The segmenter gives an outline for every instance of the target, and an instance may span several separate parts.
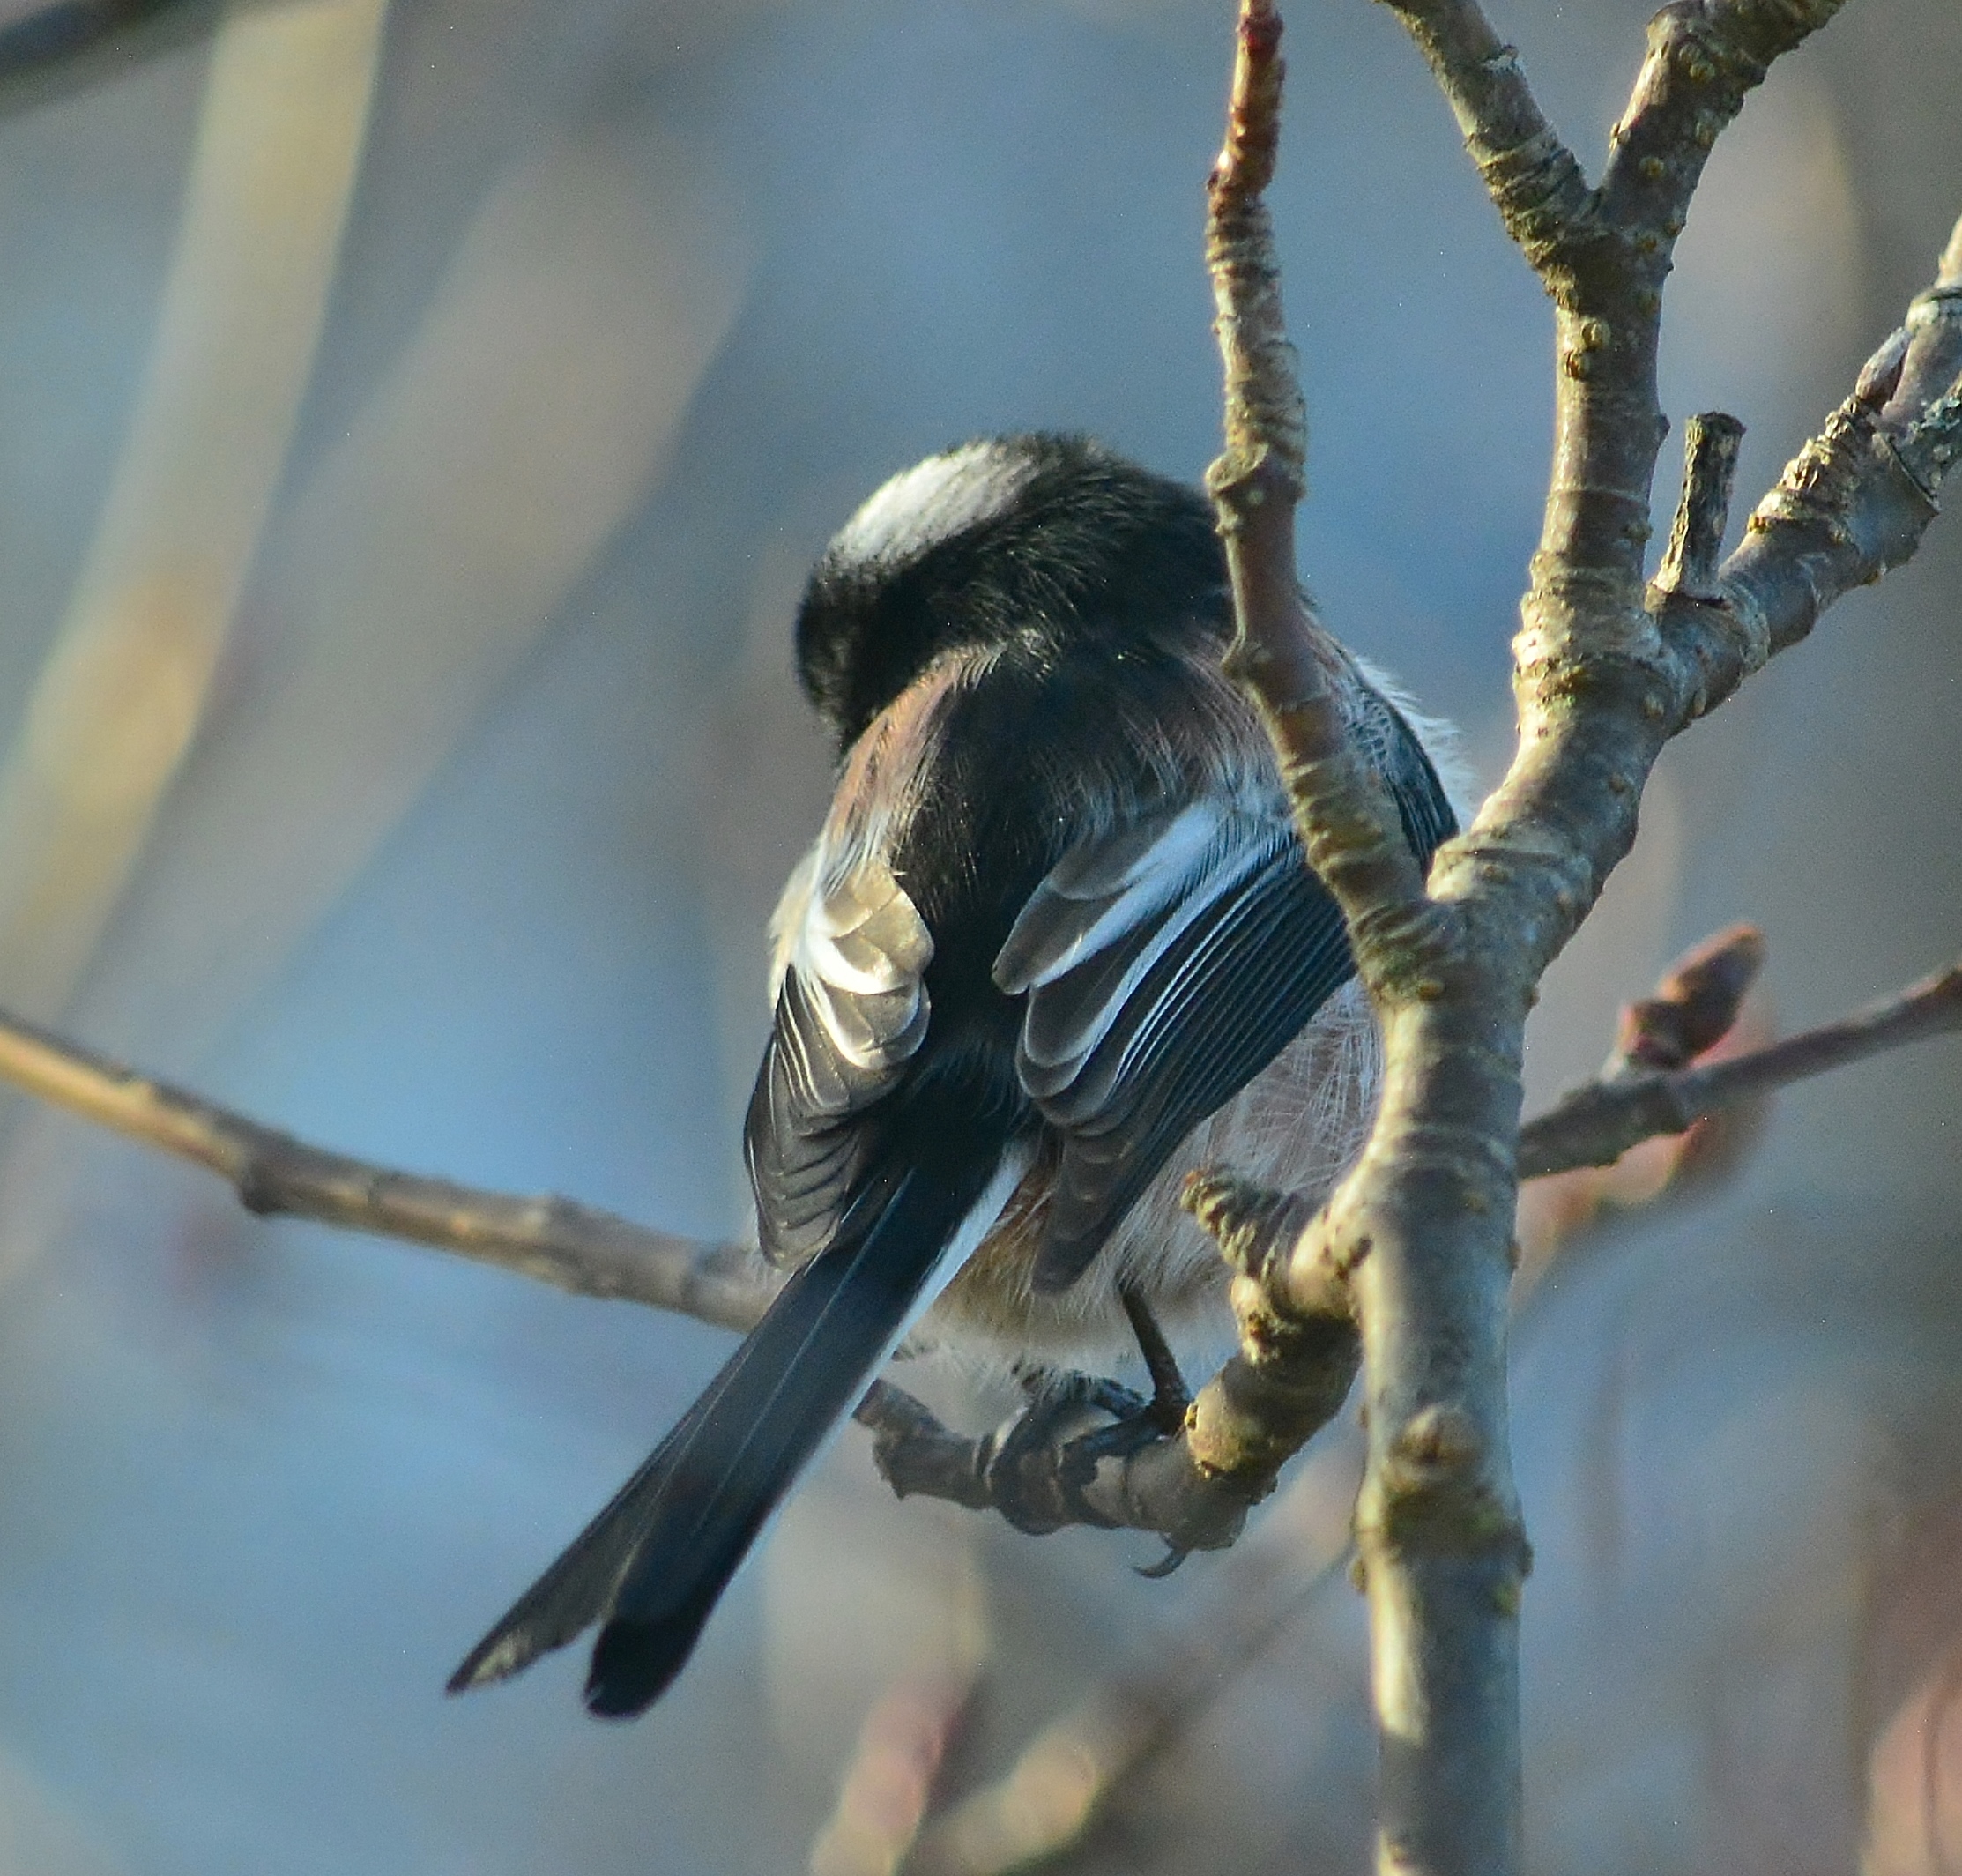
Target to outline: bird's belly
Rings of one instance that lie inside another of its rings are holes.
[[[1299,1036],[1238,1094],[1193,1128],[1075,1284],[1059,1293],[1037,1293],[1029,1281],[1042,1231],[1054,1158],[1039,1157],[991,1231],[934,1306],[919,1337],[985,1357],[1100,1370],[1136,1346],[1116,1290],[1120,1277],[1141,1292],[1173,1341],[1203,1338],[1216,1344],[1233,1330],[1225,1299],[1230,1274],[1215,1247],[1178,1202],[1185,1179],[1200,1165],[1223,1165],[1260,1184],[1322,1196],[1360,1151],[1373,1117],[1381,1078],[1381,1043],[1360,986],[1353,979],[1331,997]]]

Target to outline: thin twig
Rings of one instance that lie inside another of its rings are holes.
[[[1680,1134],[1703,1117],[1816,1075],[1938,1034],[1962,1030],[1962,963],[1956,964],[1888,998],[1842,1018],[1734,1057],[1666,1072],[1639,1071],[1605,1077],[1565,1095],[1551,1110],[1520,1129],[1520,1177],[1529,1179],[1611,1164],[1632,1146],[1656,1136]]]
[[[320,1149],[168,1083],[156,1081],[0,1011],[0,1079],[150,1147],[203,1166],[232,1184],[245,1209],[264,1215],[289,1215],[447,1250],[583,1296],[637,1301],[739,1330],[754,1325],[780,1281],[751,1249],[650,1230],[609,1212],[560,1197],[503,1195],[392,1169]]]
[[[1174,1554],[1229,1547],[1241,1534],[1251,1495],[1244,1474],[1209,1474],[1193,1465],[1186,1434],[1154,1438],[1100,1456],[1081,1444],[1085,1436],[1108,1426],[1115,1406],[1088,1396],[1061,1413],[1043,1415],[1039,1437],[1017,1417],[998,1429],[973,1437],[947,1428],[924,1403],[889,1381],[876,1381],[854,1416],[874,1434],[874,1463],[897,1496],[930,1496],[977,1511],[996,1511],[1025,1534],[1044,1534],[1072,1526],[1140,1530],[1163,1538]],[[1354,1378],[1353,1334],[1349,1333],[1319,1371],[1320,1389],[1299,1409],[1319,1427],[1338,1411]]]
[[[1224,450],[1208,472],[1233,591],[1237,634],[1224,663],[1261,715],[1311,862],[1354,925],[1406,920],[1425,910],[1422,876],[1386,791],[1350,745],[1335,692],[1339,655],[1304,602],[1295,564],[1294,513],[1304,489],[1305,414],[1282,312],[1279,267],[1264,190],[1274,175],[1285,66],[1280,56],[1281,21],[1271,0],[1245,0],[1225,142],[1208,181],[1208,256],[1225,381]],[[1357,957],[1367,978],[1371,947]]]

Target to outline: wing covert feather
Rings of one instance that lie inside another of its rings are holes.
[[[762,1249],[774,1262],[800,1265],[829,1241],[873,1149],[863,1116],[893,1086],[925,1038],[931,1015],[924,972],[933,954],[933,940],[915,906],[882,859],[862,855],[848,866],[827,867],[821,849],[810,875],[815,883],[791,934],[770,1034],[750,1106],[744,1145],[757,1202]]]

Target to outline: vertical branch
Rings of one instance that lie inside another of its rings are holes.
[[[1284,67],[1279,53],[1282,23],[1271,0],[1246,0],[1241,10],[1226,137],[1208,184],[1207,261],[1216,302],[1215,327],[1224,368],[1224,450],[1208,473],[1233,592],[1237,634],[1226,666],[1262,711],[1282,756],[1304,766],[1339,755],[1344,736],[1325,670],[1309,644],[1295,571],[1294,510],[1305,491],[1306,416],[1282,315],[1280,272],[1264,194],[1276,163]]]
[[[1237,635],[1225,665],[1263,718],[1309,858],[1353,919],[1421,901],[1421,881],[1385,793],[1350,749],[1334,688],[1341,656],[1305,606],[1295,570],[1294,512],[1305,488],[1306,418],[1282,311],[1280,272],[1265,195],[1277,156],[1285,66],[1280,56],[1282,23],[1273,0],[1244,0],[1225,141],[1208,182],[1207,258],[1216,304],[1215,327],[1224,368],[1224,450],[1208,473],[1234,595]]]
[[[1223,1404],[1255,1418],[1306,1365],[1312,1303],[1341,1294],[1360,1318],[1370,1413],[1370,1453],[1356,1528],[1371,1609],[1373,1683],[1382,1753],[1378,1862],[1382,1869],[1489,1875],[1517,1868],[1520,1847],[1517,1612],[1526,1554],[1507,1455],[1505,1341],[1518,1046],[1526,999],[1457,909],[1431,900],[1381,784],[1349,743],[1337,702],[1341,658],[1302,602],[1293,567],[1293,508],[1302,492],[1305,422],[1283,326],[1270,224],[1260,196],[1273,173],[1281,100],[1280,24],[1270,0],[1244,0],[1227,139],[1209,184],[1208,247],[1226,378],[1225,452],[1208,474],[1228,556],[1239,629],[1227,665],[1262,716],[1310,861],[1343,910],[1351,948],[1384,1029],[1387,1074],[1377,1128],[1362,1163],[1291,1249],[1239,1273],[1241,1354],[1198,1399],[1188,1438],[1202,1470],[1234,1448],[1208,1418]]]

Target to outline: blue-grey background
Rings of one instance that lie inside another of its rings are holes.
[[[826,759],[789,678],[788,622],[807,562],[863,493],[918,456],[980,430],[1079,427],[1190,478],[1215,448],[1218,398],[1198,228],[1230,50],[1224,1],[396,0],[318,348],[242,599],[187,753],[57,1017],[82,1038],[341,1149],[509,1189],[556,1189],[691,1233],[744,1228],[737,1127],[762,1030],[762,919],[825,795]],[[598,1503],[712,1370],[725,1339],[694,1323],[570,1299],[431,1254],[243,1216],[212,1183],[10,1098],[0,1122],[0,1870],[168,1876],[794,1869],[828,1813],[860,1718],[892,1673],[968,1649],[989,1664],[973,1776],[1101,1675],[1150,1658],[1206,1599],[1214,1562],[1144,1585],[1135,1541],[1087,1532],[1037,1542],[886,1496],[849,1437],[740,1580],[676,1694],[628,1730],[583,1720],[572,1656],[466,1702],[439,1693],[457,1655]],[[1955,1637],[1958,1052],[1938,1043],[1788,1096],[1746,1173],[1716,1202],[1594,1244],[1535,1299],[1519,1332],[1519,1461],[1540,1561],[1526,1604],[1533,1865],[1573,1871],[1837,1870],[1932,1870],[1962,1836],[1962,1724],[1933,1699]],[[1291,111],[1276,210],[1314,432],[1302,563],[1334,628],[1460,724],[1488,781],[1505,759],[1506,641],[1536,527],[1551,413],[1546,303],[1498,230],[1423,66],[1384,9],[1320,0],[1290,9]],[[1550,983],[1533,1039],[1537,1098],[1592,1067],[1611,1016],[1681,945],[1738,916],[1766,927],[1781,1020],[1817,1021],[1943,961],[1962,929],[1962,533],[1942,523],[1923,555],[1672,750],[1611,901]],[[1775,77],[1714,160],[1673,289],[1664,394],[1672,416],[1721,404],[1750,424],[1741,485],[1754,498],[1924,281],[1962,197],[1962,17],[1951,0],[1864,0]],[[147,365],[205,87],[203,39],[0,121],[0,739],[14,737],[94,532]],[[1339,1584],[1199,1722],[1087,1868],[1188,1871],[1362,1867],[1370,1794],[1358,1603]],[[1593,160],[1640,57],[1642,0],[1501,0],[1545,106]]]

